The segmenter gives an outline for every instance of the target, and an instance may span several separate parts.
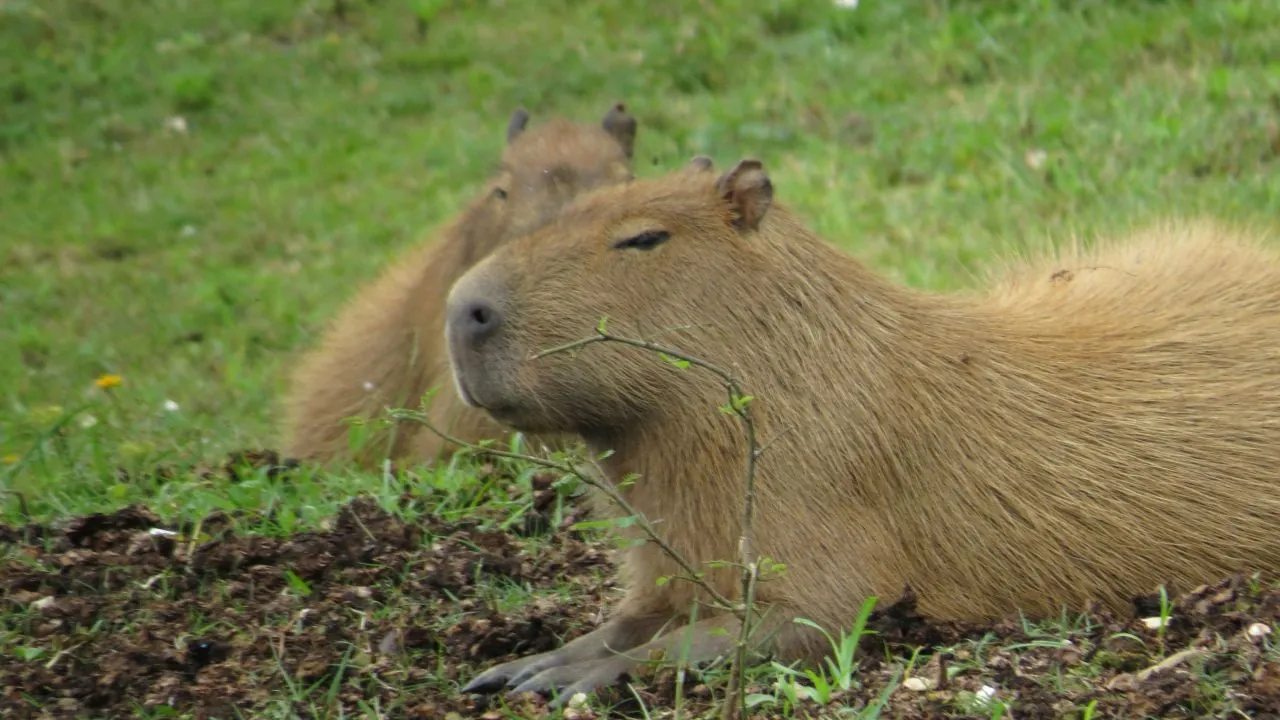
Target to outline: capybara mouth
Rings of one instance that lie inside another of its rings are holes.
[[[516,419],[520,417],[518,410],[514,405],[496,402],[490,404],[486,404],[476,401],[475,407],[481,408],[495,420],[504,424],[511,424]]]
[[[454,366],[451,373],[455,390],[460,399],[466,406],[476,408],[483,408],[469,389],[463,373]]]
[[[461,399],[467,406],[479,408],[482,407],[466,389],[465,385],[460,382],[458,384],[458,392]]]
[[[514,413],[514,408],[507,403],[484,397],[483,393],[476,392],[468,381],[465,373],[456,371],[453,375],[456,392],[463,403],[470,407],[476,408],[484,411],[500,421]]]

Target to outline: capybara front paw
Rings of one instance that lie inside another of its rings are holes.
[[[505,688],[514,688],[546,669],[562,665],[567,662],[560,653],[555,651],[519,658],[490,668],[477,676],[470,682],[461,688],[461,692],[487,694]]]
[[[518,684],[509,692],[514,695],[530,692],[558,696],[549,704],[553,707],[560,707],[578,693],[589,694],[595,691],[612,685],[628,674],[633,664],[625,658],[610,658],[602,660],[587,661],[547,668],[529,677]]]

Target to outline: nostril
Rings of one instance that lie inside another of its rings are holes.
[[[489,335],[497,328],[501,320],[501,313],[491,304],[484,301],[473,301],[461,307],[459,317],[467,333],[477,338]]]

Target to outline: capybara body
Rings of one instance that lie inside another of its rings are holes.
[[[480,411],[460,404],[449,376],[443,338],[445,296],[451,284],[471,266],[508,239],[542,226],[578,192],[630,179],[636,123],[619,103],[597,124],[584,124],[556,118],[526,131],[529,114],[519,109],[510,119],[500,170],[461,214],[442,228],[436,241],[409,250],[343,306],[322,337],[318,347],[303,359],[293,376],[285,404],[284,451],[292,457],[323,464],[348,458],[367,466],[383,458],[429,461],[457,450],[420,423],[400,423],[386,432],[374,424],[364,447],[350,456],[346,417],[378,418],[386,407],[417,408],[423,393],[436,387],[427,415],[436,427],[469,443],[509,433]],[[554,445],[562,439],[550,436],[533,439]]]
[[[922,612],[941,619],[988,620],[1020,611],[1042,617],[1095,600],[1123,611],[1132,596],[1164,585],[1184,590],[1238,571],[1276,568],[1280,559],[1280,265],[1276,252],[1240,232],[1205,223],[1159,226],[1114,243],[1021,263],[980,291],[942,295],[893,284],[827,244],[773,199],[772,185],[759,162],[745,160],[719,177],[700,162],[684,171],[582,196],[548,227],[503,248],[460,279],[450,295],[448,337],[455,380],[467,400],[518,429],[578,433],[593,454],[614,451],[599,466],[611,482],[638,473],[624,495],[692,565],[737,560],[747,444],[738,419],[717,410],[727,400],[720,380],[698,368],[677,369],[654,352],[610,341],[532,359],[538,352],[592,336],[601,316],[612,334],[650,339],[732,372],[749,392],[760,444],[756,485],[755,550],[787,566],[783,577],[762,583],[757,593],[773,638],[759,645],[783,660],[814,660],[827,644],[790,621],[804,616],[834,631],[848,627],[868,594],[887,606],[910,585]],[[654,582],[680,570],[650,543],[624,558],[629,592],[606,625],[553,651],[498,666],[477,677],[467,689],[586,690],[612,680],[655,647],[677,657],[684,631],[650,638],[666,622],[680,628],[698,592],[686,581]],[[709,630],[737,627],[732,617],[703,607],[694,626],[691,662],[723,653],[733,641]],[[706,570],[719,593],[738,598],[738,570]]]

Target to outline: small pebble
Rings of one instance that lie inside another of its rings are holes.
[[[929,683],[925,679],[918,677],[910,677],[903,682],[903,686],[907,689],[914,692],[922,692],[929,689]]]
[[[393,655],[398,653],[401,649],[400,634],[398,630],[392,630],[385,635],[379,643],[378,650],[381,655]]]
[[[1166,625],[1167,625],[1170,619],[1163,619],[1159,616],[1144,618],[1142,621],[1147,628],[1151,630],[1157,630]]]

